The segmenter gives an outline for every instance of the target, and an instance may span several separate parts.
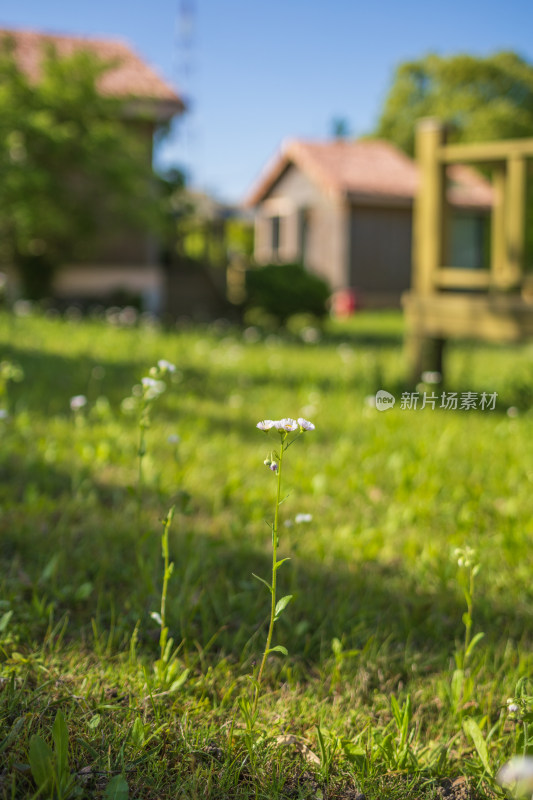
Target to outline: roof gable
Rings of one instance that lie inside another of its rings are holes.
[[[418,167],[414,161],[390,143],[380,140],[313,142],[298,140],[287,141],[277,156],[267,167],[247,199],[247,205],[255,205],[262,201],[291,164],[299,168],[323,191],[332,195],[367,202],[412,202],[416,194],[419,181]],[[452,182],[449,193],[449,199],[454,205],[476,208],[489,208],[492,201],[492,193],[490,185],[481,175],[466,166],[456,165],[448,169],[448,176]]]
[[[79,51],[86,51],[107,62],[111,62],[112,66],[99,78],[98,87],[102,94],[120,99],[146,100],[155,102],[166,118],[184,110],[184,102],[169,84],[124,42],[116,40],[49,34],[25,30],[14,30],[0,29],[0,38],[10,38],[14,44],[14,53],[18,66],[26,75],[30,81],[39,82],[42,60],[47,46],[52,45],[59,57],[68,57]]]

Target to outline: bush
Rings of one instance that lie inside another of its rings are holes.
[[[263,267],[248,270],[246,277],[247,300],[245,302],[245,309],[259,308],[276,318],[283,325],[293,314],[306,313],[322,319],[327,313],[327,303],[330,293],[329,285],[320,278],[306,271],[302,265],[294,263],[270,264]]]

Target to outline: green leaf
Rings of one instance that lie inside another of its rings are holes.
[[[66,773],[68,773],[68,749],[69,741],[68,730],[63,712],[58,709],[52,728],[52,733],[54,744],[58,775],[60,779]]]
[[[285,562],[292,559],[289,558],[291,557],[286,557],[280,560],[275,563],[275,568],[276,570]]]
[[[479,641],[483,638],[485,634],[482,632],[478,632],[472,639],[466,651],[465,656],[468,657],[471,653]]]
[[[104,800],[128,800],[129,794],[129,789],[128,784],[123,775],[117,775],[111,779],[111,780],[107,785],[104,795]]]
[[[260,581],[266,586],[270,593],[272,593],[272,588],[270,584],[262,578],[257,575],[254,573],[252,573],[253,577]]]
[[[14,611],[10,610],[6,612],[0,618],[0,633],[3,633],[6,629],[13,613],[13,612]]]
[[[284,655],[286,656],[288,655],[288,651],[287,650],[284,646],[278,645],[271,648],[267,651],[267,654],[273,652],[280,652]]]
[[[39,789],[44,789],[47,785],[53,781],[54,774],[53,763],[53,754],[51,749],[45,741],[39,735],[33,735],[30,740],[29,757],[30,768],[34,779]]]
[[[144,726],[140,717],[137,717],[131,730],[131,740],[135,747],[140,749],[143,746],[145,737]]]
[[[275,609],[275,619],[277,619],[281,613],[293,598],[293,595],[288,595],[281,598],[277,603]]]
[[[463,730],[472,740],[481,761],[487,773],[492,776],[493,774],[490,766],[487,746],[482,732],[475,720],[473,718],[467,717],[463,722]]]
[[[169,692],[171,693],[176,691],[184,685],[188,677],[190,670],[188,669],[184,669],[180,676],[170,685]]]

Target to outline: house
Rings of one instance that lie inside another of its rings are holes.
[[[410,287],[413,202],[418,188],[418,171],[414,161],[387,141],[370,140],[338,140],[327,142],[289,141],[267,167],[248,196],[246,204],[255,208],[255,258],[258,264],[298,261],[311,271],[327,280],[333,291],[352,290],[360,304],[372,307],[398,306],[402,292]],[[490,183],[473,170],[461,164],[448,169],[448,197],[452,210],[449,246],[451,264],[458,267],[482,268],[485,258],[485,231],[492,200]]]
[[[17,64],[32,82],[39,82],[43,55],[51,45],[59,57],[68,57],[81,50],[89,52],[112,66],[100,76],[98,87],[102,94],[123,101],[122,112],[129,129],[134,128],[145,145],[147,165],[152,163],[154,133],[157,127],[184,111],[184,103],[172,87],[126,43],[116,40],[47,34],[33,31],[0,29],[0,39],[9,38],[13,44]],[[53,290],[57,298],[107,302],[114,297],[139,298],[146,309],[157,311],[161,307],[165,284],[165,274],[159,262],[159,248],[153,237],[135,230],[124,229],[111,236],[100,237],[90,262],[67,265],[59,271],[55,279]]]

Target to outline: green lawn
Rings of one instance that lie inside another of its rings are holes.
[[[282,337],[223,325],[165,332],[147,324],[132,328],[42,316],[0,316],[0,359],[22,367],[24,379],[0,384],[0,405],[10,413],[0,426],[0,797],[128,797],[146,799],[203,797],[426,798],[493,797],[501,794],[492,777],[512,753],[533,752],[532,668],[533,412],[533,345],[502,347],[457,343],[448,351],[446,391],[498,393],[495,410],[401,409],[400,396],[406,390],[400,315],[366,313],[342,323],[329,322],[317,342],[312,332]],[[317,426],[294,442],[284,461],[279,558],[291,557],[278,572],[279,595],[294,595],[275,626],[273,643],[289,650],[271,654],[262,680],[256,726],[247,732],[241,705],[249,697],[265,645],[270,607],[270,593],[251,573],[269,581],[276,477],[263,463],[280,438],[256,429],[259,419],[304,416]],[[176,364],[165,392],[153,402],[139,489],[139,426],[131,390],[160,358]],[[166,616],[173,647],[161,659],[159,613],[163,579],[162,522],[171,506],[176,508],[169,532],[173,572],[168,582]],[[455,548],[474,547],[475,581],[469,638],[485,633],[464,659],[467,567],[459,567]],[[379,388],[396,395],[395,408],[381,413],[369,402]],[[88,403],[76,413],[68,405],[75,395],[85,395]],[[418,391],[441,395],[444,387],[426,384]],[[506,699],[514,698],[519,710],[509,714]],[[312,521],[295,523],[297,514],[312,514]]]

